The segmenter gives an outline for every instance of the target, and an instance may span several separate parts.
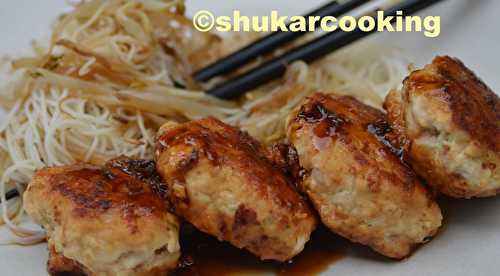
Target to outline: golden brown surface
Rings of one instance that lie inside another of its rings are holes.
[[[56,276],[62,276],[66,275],[77,276],[83,276],[91,274],[91,272],[87,271],[84,266],[77,262],[73,260],[69,259],[65,257],[61,254],[55,251],[54,246],[49,246],[49,256],[47,264],[47,270],[49,275]]]
[[[286,261],[301,252],[315,226],[315,219],[305,202],[294,189],[281,169],[268,158],[270,154],[253,138],[237,129],[212,118],[209,118],[178,125],[170,122],[161,128],[157,141],[156,161],[158,170],[167,181],[170,192],[169,197],[174,206],[176,213],[204,232],[231,243],[238,248],[244,248],[263,259]]]
[[[154,162],[119,158],[110,162],[103,168],[85,164],[41,169],[37,171],[24,195],[25,208],[29,215],[47,231],[49,248],[51,252],[48,267],[50,274],[56,275],[73,268],[75,273],[85,270],[88,275],[151,275],[155,273],[164,273],[175,268],[180,252],[178,241],[179,224],[175,216],[169,213],[163,200],[153,192],[153,189],[161,189],[163,185],[155,171]]]
[[[287,133],[290,143],[295,146],[301,165],[306,171],[300,187],[309,197],[319,214],[323,223],[333,231],[353,241],[367,245],[384,255],[395,258],[402,258],[408,255],[417,244],[424,242],[426,238],[434,235],[441,224],[442,216],[439,208],[410,169],[399,160],[397,149],[391,147],[383,136],[389,131],[384,114],[361,103],[350,97],[331,97],[318,93],[306,99],[302,106],[289,117],[287,124]]]
[[[459,60],[448,57],[438,57],[422,70],[414,71],[404,82],[403,91],[392,91],[386,99],[385,106],[389,114],[389,118],[394,128],[400,129],[399,139],[404,142],[408,161],[419,175],[427,180],[428,184],[449,196],[465,198],[494,196],[500,191],[500,102],[497,95],[492,91],[466,67]]]

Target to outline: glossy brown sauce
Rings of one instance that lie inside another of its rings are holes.
[[[278,169],[283,172],[283,173],[293,185],[296,191],[300,193],[299,184],[303,180],[307,173],[305,169],[301,167],[299,160],[298,154],[295,148],[288,144],[280,143],[272,146],[269,150],[269,158],[272,162],[274,166]]]
[[[128,158],[124,157],[120,157],[109,161],[106,165],[107,167],[117,169],[139,180],[148,184],[154,192],[162,197],[166,196],[167,189],[166,185],[157,171],[155,162],[153,160],[133,159]]]
[[[163,210],[163,203],[159,197],[155,200],[151,199],[157,197],[151,192],[146,184],[122,173],[117,170],[105,170],[88,166],[86,167],[68,168],[64,173],[51,175],[49,179],[52,186],[52,191],[57,192],[72,200],[76,204],[75,211],[79,211],[80,216],[91,215],[92,212],[103,212],[111,208],[121,208],[129,205],[148,212],[153,212],[153,209]]]
[[[323,104],[317,102],[312,105],[304,105],[298,115],[298,119],[304,120],[308,123],[318,124],[314,127],[313,131],[316,136],[320,138],[333,137],[336,133],[338,128],[348,122],[342,115],[331,111],[326,108]]]
[[[73,214],[79,217],[96,217],[112,209],[119,210],[132,233],[137,232],[140,226],[138,222],[138,217],[160,215],[170,207],[152,190],[164,189],[164,185],[156,172],[154,162],[145,160],[135,160],[123,158],[118,158],[111,161],[104,167],[98,167],[84,164],[62,167],[60,172],[54,173],[50,170],[41,170],[38,174],[42,176],[46,175],[51,186],[51,191],[59,193],[74,203]]]
[[[393,131],[384,114],[349,97],[341,97],[336,99],[330,99],[329,103],[335,105],[346,114],[335,112],[328,108],[321,102],[314,102],[310,104],[303,105],[297,116],[297,120],[302,120],[310,124],[314,124],[313,132],[314,134],[313,142],[316,148],[320,150],[324,148],[331,140],[336,138],[342,130],[343,126],[349,124],[359,124],[371,134],[376,137],[379,142],[387,149],[401,160],[403,160],[403,149],[392,144],[389,136],[391,135]]]
[[[183,253],[180,268],[171,275],[176,276],[224,276],[229,275],[270,274],[291,276],[316,275],[327,270],[334,263],[344,257],[348,247],[350,246],[348,241],[334,234],[322,227],[313,233],[311,239],[307,244],[303,252],[287,263],[281,263],[270,261],[261,261],[256,257],[244,250],[238,249],[224,242],[219,242],[214,238],[196,230],[191,226],[187,226],[182,230],[181,239],[181,246]]]
[[[157,158],[168,148],[174,148],[178,146],[191,148],[190,152],[182,152],[183,156],[182,160],[176,164],[176,170],[168,177],[182,183],[185,182],[185,176],[190,170],[196,166],[202,156],[211,162],[213,166],[217,166],[223,163],[235,155],[240,154],[246,156],[250,160],[266,165],[265,152],[258,142],[246,133],[212,118],[208,118],[201,120],[195,121],[177,126],[162,133],[158,139],[155,154]],[[233,145],[238,145],[237,149]]]
[[[271,153],[247,133],[226,124],[214,118],[206,118],[175,126],[166,130],[159,136],[155,153],[157,161],[161,163],[159,167],[169,165],[168,175],[163,175],[172,183],[185,184],[185,178],[189,171],[196,167],[199,161],[203,159],[209,160],[213,167],[223,166],[239,171],[244,174],[248,184],[252,186],[255,192],[272,199],[276,204],[287,209],[291,212],[309,212],[290,184],[290,177],[285,165],[281,165],[274,161]],[[169,198],[175,205],[184,203],[188,205],[189,197],[178,197],[174,194]],[[283,162],[293,161],[292,154],[287,154]]]
[[[388,134],[389,136],[393,130],[389,124],[386,120],[376,120],[378,121],[372,123],[367,126],[368,132],[369,132],[377,137],[378,141],[380,142],[401,160],[404,160],[404,152],[403,148],[399,148],[393,145],[388,138]]]

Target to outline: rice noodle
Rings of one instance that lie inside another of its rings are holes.
[[[37,168],[84,162],[101,165],[111,158],[121,155],[152,159],[154,137],[158,127],[169,120],[182,121],[212,116],[240,127],[264,143],[269,144],[285,139],[285,117],[312,91],[351,95],[379,109],[385,93],[399,85],[407,71],[406,62],[396,51],[363,42],[349,47],[310,65],[300,62],[292,64],[283,78],[252,91],[237,103],[224,101],[205,95],[202,91],[225,79],[219,78],[203,85],[193,83],[190,77],[193,71],[257,38],[257,34],[235,35],[222,39],[212,34],[196,32],[191,26],[191,21],[184,16],[184,1],[180,0],[90,0],[75,4],[73,11],[60,17],[53,29],[49,47],[43,50],[36,42],[33,56],[13,60],[10,75],[20,76],[0,92],[0,103],[8,113],[0,123],[0,193],[2,218],[0,222],[14,232],[11,243],[31,244],[44,239],[43,231],[28,228],[19,224],[23,216],[22,197],[6,202],[5,193],[15,187],[22,193]]]

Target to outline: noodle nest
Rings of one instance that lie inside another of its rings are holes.
[[[202,92],[225,79],[220,77],[206,84],[196,84],[190,77],[194,71],[256,39],[258,34],[233,35],[222,38],[214,34],[196,32],[185,14],[185,6],[182,0],[159,1],[153,0],[92,0],[75,4],[72,11],[61,16],[55,24],[47,47],[34,43],[32,56],[5,60],[1,64],[10,81],[0,92],[0,105],[7,112],[0,124],[0,193],[2,218],[0,222],[16,234],[1,240],[5,243],[32,244],[44,239],[44,231],[25,226],[21,197],[6,202],[6,192],[14,188],[22,193],[35,171],[42,167],[84,162],[100,165],[112,158],[121,155],[143,158],[152,158],[155,133],[158,127],[169,120],[184,121],[211,116],[240,127],[265,144],[280,142],[285,138],[285,117],[312,91],[351,95],[372,106],[380,108],[385,94],[391,89],[398,87],[407,71],[406,62],[397,51],[365,42],[353,45],[310,65],[300,62],[291,63],[284,77],[250,92],[239,101],[227,102],[206,95]],[[253,64],[261,63],[264,57]]]

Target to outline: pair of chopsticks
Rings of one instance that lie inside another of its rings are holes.
[[[225,82],[207,91],[208,94],[224,99],[234,99],[259,86],[282,76],[285,72],[288,65],[296,61],[301,60],[309,63],[373,33],[377,28],[370,32],[365,32],[357,29],[352,32],[343,32],[339,30],[334,31],[272,59],[251,70]],[[214,77],[226,74],[285,44],[305,34],[304,32],[275,32],[236,52],[194,73],[193,80],[204,83]],[[342,4],[334,1],[312,12],[304,17],[313,16],[340,16],[371,1],[369,0],[352,0]],[[406,15],[410,15],[426,8],[442,0],[404,0],[384,12],[386,16],[397,16],[396,12],[401,11]],[[394,17],[391,23],[395,21]]]

